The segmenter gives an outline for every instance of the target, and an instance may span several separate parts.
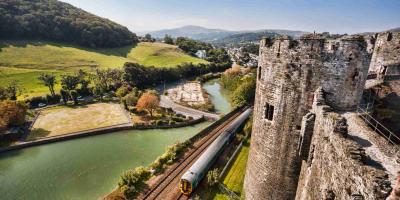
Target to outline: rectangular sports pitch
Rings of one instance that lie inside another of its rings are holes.
[[[41,111],[39,116],[34,124],[30,135],[27,140],[31,140],[46,137],[50,137],[94,129],[129,123],[131,120],[119,104],[109,103],[98,103],[75,107],[56,106],[58,107],[45,109]]]

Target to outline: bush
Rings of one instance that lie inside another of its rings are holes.
[[[61,95],[57,94],[56,94],[53,96],[48,94],[47,96],[46,94],[46,99],[48,104],[55,104],[60,103],[61,97]]]
[[[161,120],[157,120],[156,123],[157,126],[162,125],[165,123]]]
[[[177,123],[175,122],[177,121],[171,120],[169,121],[169,125],[173,125]]]
[[[29,104],[30,109],[31,108],[35,108],[38,107],[38,104],[43,103],[43,104],[47,104],[47,100],[46,97],[40,96],[37,96],[33,97],[24,101],[28,104]]]
[[[120,180],[118,183],[119,186],[123,191],[126,197],[131,198],[135,197],[141,190],[145,185],[145,181],[146,181],[150,178],[151,174],[151,172],[147,169],[143,167],[139,167],[134,170],[129,170],[125,172],[121,175]]]
[[[172,116],[172,120],[176,122],[183,122],[184,120],[184,119],[180,117]]]
[[[213,186],[217,184],[218,182],[219,176],[219,172],[218,168],[216,168],[212,170],[207,173],[207,182],[209,186]]]
[[[71,90],[70,94],[72,99],[74,103],[74,105],[77,105],[78,103],[78,94],[76,90]]]

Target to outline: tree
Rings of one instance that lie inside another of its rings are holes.
[[[74,103],[74,105],[77,105],[78,103],[78,94],[76,90],[71,90],[70,93],[72,99]]]
[[[50,92],[52,96],[55,96],[54,87],[54,86],[57,82],[56,80],[56,76],[52,74],[45,74],[43,73],[39,75],[38,80],[42,82],[42,84],[43,84],[48,87]]]
[[[122,98],[128,94],[129,92],[129,88],[126,86],[121,86],[121,87],[117,89],[116,94],[117,97]]]
[[[25,122],[25,118],[27,110],[27,108],[26,104],[22,102],[9,100],[5,100],[0,102],[0,130],[3,130],[10,126],[20,126],[24,124]]]
[[[158,107],[159,109],[159,100],[157,96],[151,93],[147,92],[140,97],[136,106],[138,109],[139,110],[147,110],[149,113],[151,117],[153,117],[153,113]]]
[[[14,80],[10,82],[5,89],[6,95],[8,99],[12,100],[16,100],[18,95],[20,95],[22,91],[22,89],[20,85],[19,85],[17,81]]]
[[[256,81],[254,77],[246,77],[239,83],[241,83],[234,91],[232,95],[232,100],[235,107],[239,107],[246,104],[250,104],[254,101],[255,95],[256,85]]]
[[[152,42],[152,36],[150,34],[146,34],[145,37],[146,41],[151,42]]]
[[[173,39],[170,35],[166,34],[164,38],[164,43],[173,45],[174,43]]]
[[[68,91],[75,90],[78,85],[80,81],[80,78],[78,76],[72,75],[62,75],[61,78],[61,84],[63,89]]]
[[[67,104],[69,97],[69,95],[67,91],[63,89],[61,89],[60,92],[62,98],[65,105]]]
[[[125,101],[127,106],[134,106],[136,105],[138,101],[138,97],[132,92],[128,94],[123,98]]]

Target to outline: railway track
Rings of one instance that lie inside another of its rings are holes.
[[[147,200],[151,200],[161,198],[162,195],[167,195],[167,197],[163,196],[162,200],[163,199],[174,199],[178,200],[189,199],[189,198],[181,193],[178,189],[178,183],[180,178],[183,174],[201,155],[214,140],[223,132],[224,128],[230,124],[235,119],[239,116],[244,109],[242,109],[233,115],[220,125],[213,130],[206,136],[200,142],[197,146],[187,153],[188,156],[184,157],[175,167],[171,168],[163,178],[151,189],[144,194],[140,199]]]

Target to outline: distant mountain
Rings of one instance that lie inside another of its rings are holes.
[[[297,38],[304,34],[308,33],[306,32],[301,31],[281,30],[274,30],[270,29],[272,30],[261,30],[250,32],[237,33],[212,41],[212,43],[217,44],[237,44],[245,42],[258,42],[260,41],[262,37],[273,37],[279,35],[286,35],[290,36],[294,38]]]
[[[10,39],[12,38],[35,39],[44,39],[63,42],[74,43],[90,47],[116,47],[134,44],[138,41],[136,35],[128,30],[127,28],[107,19],[99,17],[69,4],[55,0],[10,0],[4,1],[0,0],[0,38]]]
[[[197,40],[208,41],[228,36],[239,32],[235,31],[231,31],[219,29],[211,29],[198,26],[188,25],[189,26],[184,26],[179,28],[167,29],[149,32],[145,32],[141,33],[143,35],[147,33],[151,34],[152,36],[153,37],[158,38],[162,38],[167,34],[175,38],[178,37],[186,37]]]
[[[287,35],[294,37],[298,37],[307,32],[300,31],[282,30],[268,29],[264,30],[232,31],[220,29],[211,29],[198,26],[191,26],[184,26],[179,28],[160,30],[159,31],[147,32],[141,33],[143,34],[150,33],[153,37],[158,38],[163,38],[167,34],[175,38],[178,37],[187,37],[192,39],[199,40],[216,44],[225,44],[245,42],[251,42],[258,41],[264,36]]]
[[[394,28],[387,31],[394,32],[400,32],[400,27],[396,28]]]

